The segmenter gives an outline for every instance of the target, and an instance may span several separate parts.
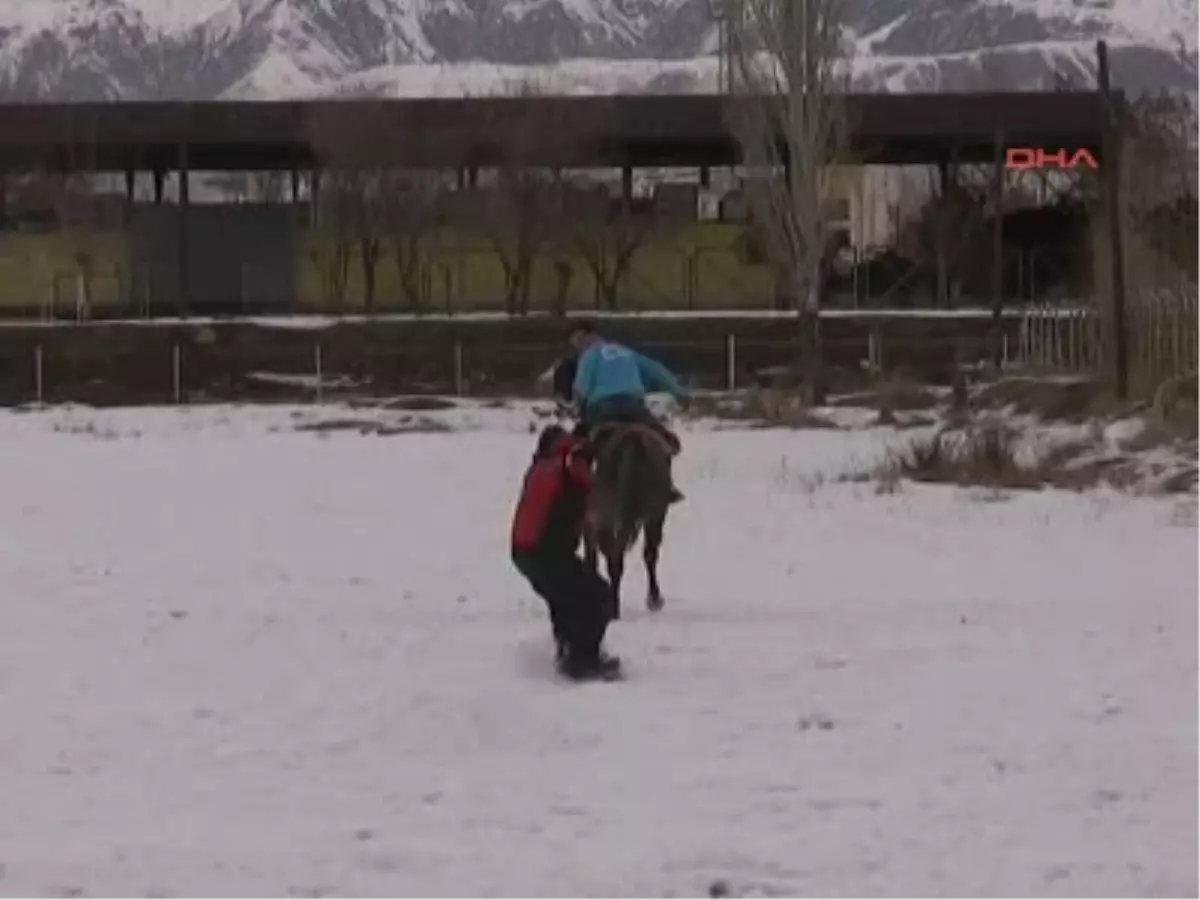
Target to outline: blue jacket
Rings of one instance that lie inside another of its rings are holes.
[[[594,344],[580,355],[574,383],[575,395],[584,407],[605,399],[617,396],[644,399],[647,393],[666,392],[680,400],[687,393],[676,377],[663,365],[619,344],[602,341]]]

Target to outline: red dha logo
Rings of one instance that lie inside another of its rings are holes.
[[[1064,149],[1060,149],[1052,153],[1039,148],[1012,147],[1006,149],[1006,169],[1022,171],[1048,168],[1073,169],[1083,166],[1090,169],[1098,169],[1099,166],[1095,158],[1088,150],[1081,148],[1071,153]]]

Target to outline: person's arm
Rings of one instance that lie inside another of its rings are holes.
[[[580,407],[584,406],[592,392],[597,363],[597,351],[592,347],[580,354],[573,384],[575,398]]]
[[[682,400],[686,395],[686,390],[673,373],[661,363],[634,351],[634,358],[641,378],[648,392],[665,392],[670,394],[678,400]]]
[[[577,490],[586,493],[591,490],[593,482],[590,463],[583,446],[576,446],[564,457],[564,466],[568,479]]]
[[[552,378],[554,392],[558,398],[567,404],[572,402],[573,386],[577,368],[577,358],[571,357],[559,360],[554,366]]]

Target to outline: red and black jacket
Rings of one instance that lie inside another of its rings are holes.
[[[582,533],[588,493],[591,489],[592,477],[586,453],[586,441],[569,434],[562,434],[541,454],[535,457],[524,478],[521,494],[512,520],[511,545],[514,553],[545,555],[574,555]]]

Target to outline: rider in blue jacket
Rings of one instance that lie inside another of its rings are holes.
[[[589,323],[580,323],[572,327],[570,341],[578,355],[573,387],[581,421],[588,430],[608,422],[628,422],[645,424],[663,436],[676,453],[680,449],[677,437],[658,420],[646,406],[646,394],[653,392],[667,392],[683,406],[689,401],[687,391],[672,372],[660,363],[617,343],[603,339]],[[682,494],[674,488],[673,501],[682,500]]]

